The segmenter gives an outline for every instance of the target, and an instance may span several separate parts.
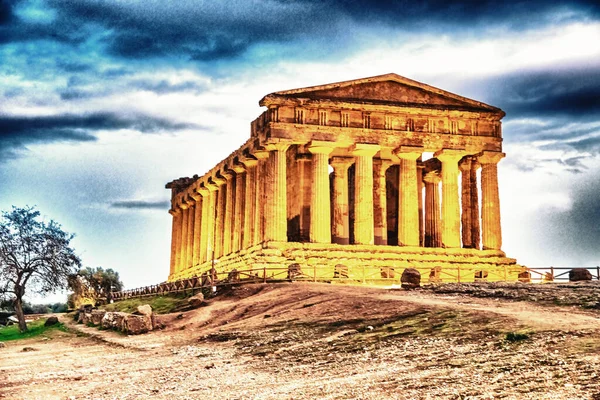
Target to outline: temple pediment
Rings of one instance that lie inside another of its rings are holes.
[[[260,101],[260,105],[276,104],[287,99],[299,99],[324,101],[328,100],[337,102],[383,104],[398,106],[424,107],[479,110],[490,112],[502,112],[498,108],[439,89],[392,73],[378,76],[317,86],[275,92],[266,96]]]

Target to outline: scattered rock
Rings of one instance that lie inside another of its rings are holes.
[[[103,310],[93,310],[91,313],[90,322],[94,325],[98,326],[102,324],[102,320],[107,311]]]
[[[414,268],[406,268],[403,272],[401,278],[401,287],[405,289],[412,289],[420,287],[420,283],[421,277],[420,272]]]
[[[101,326],[106,329],[123,330],[124,320],[127,313],[117,312],[106,312],[101,322]]]
[[[176,319],[177,319],[179,320],[184,318],[185,314],[181,313],[182,314],[178,314],[176,317]]]
[[[51,316],[45,321],[44,326],[52,326],[57,324],[58,322],[58,318],[55,316]]]
[[[194,308],[200,307],[204,302],[204,296],[201,291],[195,295],[191,297],[187,300],[189,306],[193,307]]]
[[[123,330],[125,333],[135,335],[145,333],[153,329],[151,321],[147,316],[141,315],[128,314],[124,317]]]
[[[569,281],[573,282],[578,281],[591,281],[592,279],[592,275],[587,269],[581,268],[576,268],[569,271]]]
[[[38,351],[38,349],[31,347],[25,347],[20,351],[25,352]]]
[[[4,342],[0,342],[0,348],[6,348],[6,346]]]
[[[300,264],[296,263],[295,263],[288,265],[287,278],[288,279],[292,280],[302,276],[302,272]]]

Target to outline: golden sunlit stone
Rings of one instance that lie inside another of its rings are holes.
[[[172,191],[172,242],[169,281],[200,275],[215,266],[218,272],[255,269],[259,276],[285,278],[289,265],[298,264],[303,278],[316,280],[333,279],[342,263],[349,282],[382,283],[399,280],[403,269],[410,267],[420,270],[424,281],[473,281],[476,274],[490,280],[516,280],[522,268],[502,252],[497,167],[503,156],[500,119],[505,115],[502,110],[393,74],[272,93],[259,102],[268,109],[251,124],[251,138],[237,150],[201,177],[181,178],[166,184]],[[433,158],[422,160],[425,152],[434,154]],[[481,215],[479,209],[479,191],[481,195]],[[481,168],[480,184],[476,173]]]

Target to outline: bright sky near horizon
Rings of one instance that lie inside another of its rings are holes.
[[[170,194],[163,186],[174,178],[202,174],[237,148],[250,136],[250,122],[262,112],[257,101],[270,92],[378,75],[391,72],[502,108],[507,114],[503,121],[505,159],[499,165],[504,252],[527,266],[592,266],[600,264],[600,11],[598,1],[409,1],[309,0],[200,1],[112,0],[0,0],[0,209],[35,204],[42,214],[61,223],[64,229],[77,235],[73,245],[86,266],[112,268],[119,272],[127,289],[165,281],[169,267],[171,218],[168,213]]]

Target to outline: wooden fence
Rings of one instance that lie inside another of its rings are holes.
[[[290,281],[302,281],[353,284],[388,285],[400,284],[401,275],[404,269],[385,268],[351,267],[341,265],[326,268],[317,266],[302,269],[299,264],[292,264],[287,269],[281,268],[261,268],[242,270],[234,270],[227,272],[218,272],[214,268],[198,277],[191,278],[112,293],[112,300],[117,301],[132,298],[187,292],[192,292],[206,288],[214,291],[218,287],[245,283],[260,283]],[[479,271],[474,268],[463,268],[459,266],[455,268],[432,269],[428,268],[416,268],[421,274],[423,283],[456,282],[499,281],[507,281],[510,273],[507,268],[499,269],[495,271]],[[564,267],[540,267],[538,268],[527,268],[522,271],[529,271],[529,277],[519,277],[520,281],[540,283],[546,282],[569,281],[568,274],[574,268]],[[593,280],[600,280],[600,267],[586,268],[590,272]]]

